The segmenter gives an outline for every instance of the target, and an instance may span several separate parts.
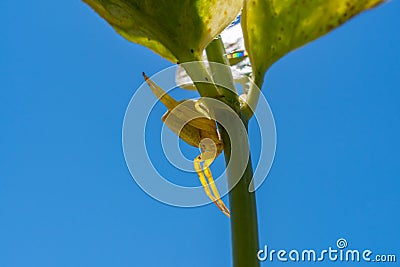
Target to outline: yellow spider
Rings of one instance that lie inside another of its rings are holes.
[[[156,97],[167,107],[168,111],[163,115],[162,120],[172,131],[179,135],[182,140],[195,147],[200,148],[201,154],[194,159],[194,168],[207,195],[217,206],[224,214],[230,217],[230,212],[221,199],[220,195],[216,186],[209,167],[217,156],[223,151],[223,144],[216,126],[216,122],[207,115],[207,110],[200,100],[196,101],[192,100],[177,101],[166,93],[164,90],[155,83],[143,72],[144,79]],[[201,165],[203,162],[203,168]]]

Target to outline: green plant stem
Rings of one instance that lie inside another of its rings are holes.
[[[208,71],[204,63],[200,57],[194,57],[194,60],[189,63],[185,63],[182,65],[187,73],[194,83],[198,91],[202,97],[217,98],[221,97],[221,93],[218,89],[212,82],[212,77]]]
[[[247,166],[239,182],[235,186],[232,178],[236,176],[232,172],[232,168],[228,168],[231,155],[232,148],[229,135],[220,124],[219,127],[224,145],[224,155],[227,168],[227,174],[228,188],[233,188],[229,193],[229,199],[231,215],[231,227],[232,243],[233,267],[259,267],[259,262],[256,256],[259,248],[257,214],[255,192],[250,193],[249,187],[253,176],[251,157],[248,158],[246,153],[241,154],[238,160],[242,162],[247,162]],[[229,64],[226,58],[222,40],[219,38],[213,41],[206,49],[208,60],[224,64]],[[225,95],[224,99],[228,100],[226,104],[231,105],[232,109],[236,111],[241,119],[247,131],[248,123],[248,119],[245,113],[241,112],[237,94],[235,90],[224,90]],[[231,72],[229,66],[217,72],[213,72],[213,79],[216,84],[225,84],[229,88],[235,88]],[[248,135],[242,135],[242,140],[237,144],[239,152],[248,149]],[[220,116],[230,116],[226,112]],[[235,165],[235,162],[230,163]]]
[[[213,80],[216,84],[219,90],[224,97],[225,98],[220,100],[225,102],[233,108],[236,108],[233,110],[239,109],[240,105],[239,101],[229,62],[225,55],[225,50],[223,42],[220,36],[218,36],[207,46],[206,51],[207,57],[209,62],[214,62],[214,64],[210,64],[210,69],[213,76]]]
[[[244,115],[249,121],[255,111],[260,96],[261,90],[261,88],[264,80],[264,76],[256,75],[254,77],[253,83],[251,83],[247,97],[246,103],[242,108]]]
[[[233,267],[259,267],[259,262],[256,256],[259,248],[258,227],[255,192],[250,193],[249,190],[250,183],[253,177],[253,173],[251,157],[247,159],[243,158],[242,160],[244,161],[248,160],[247,167],[240,180],[229,193],[229,201],[231,213],[231,225],[232,245]],[[221,136],[224,143],[224,154],[226,165],[227,167],[231,156],[231,148],[230,139],[226,131],[222,129]],[[228,185],[229,189],[232,186],[230,177],[234,177],[231,173],[227,169]],[[247,130],[247,121],[243,121],[245,125]],[[248,142],[247,138],[242,142]]]

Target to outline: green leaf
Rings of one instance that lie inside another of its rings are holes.
[[[253,69],[254,78],[257,85],[261,88],[265,73],[272,64],[289,52],[327,33],[340,25],[364,10],[372,8],[385,1],[383,0],[250,0],[245,2],[242,18],[242,24],[246,46]]]
[[[146,46],[167,59],[173,62],[184,62],[196,60],[200,60],[204,49],[221,31],[231,23],[240,11],[243,1],[239,0],[220,1],[216,0],[82,0],[89,5],[115,29],[120,34],[130,41]]]

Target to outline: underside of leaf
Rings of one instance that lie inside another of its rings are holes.
[[[239,0],[217,1],[219,0],[83,0],[90,6],[116,30],[117,32],[130,41],[146,46],[167,59],[173,62],[185,62],[199,59],[204,49],[236,16],[239,12],[243,2]]]
[[[289,52],[327,33],[361,12],[374,7],[385,1],[382,0],[252,0],[248,1],[246,0],[242,16],[242,24],[246,46],[253,67],[256,83],[261,87],[264,74],[272,64]]]

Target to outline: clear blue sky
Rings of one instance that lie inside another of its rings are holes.
[[[0,267],[152,266],[231,266],[229,221],[213,205],[197,208],[176,208],[158,202],[147,195],[135,184],[125,164],[121,141],[122,126],[125,110],[133,94],[142,82],[141,72],[156,73],[171,64],[147,49],[128,42],[118,35],[88,7],[79,1],[22,1],[1,0],[0,5],[1,14],[0,44]],[[326,36],[290,54],[273,66],[267,75],[263,89],[275,116],[278,140],[275,161],[267,180],[257,192],[261,246],[265,244],[274,249],[321,249],[333,246],[338,238],[345,237],[351,248],[370,249],[378,253],[396,253],[399,261],[400,219],[399,215],[400,199],[400,53],[399,49],[400,1],[395,0],[370,12],[365,13]],[[168,172],[170,167],[156,153],[153,160]],[[261,266],[307,266],[311,264],[266,263]],[[342,266],[347,264],[324,262],[313,266]],[[223,165],[221,159],[213,167],[217,174]],[[194,175],[189,177],[195,185],[198,179]]]

